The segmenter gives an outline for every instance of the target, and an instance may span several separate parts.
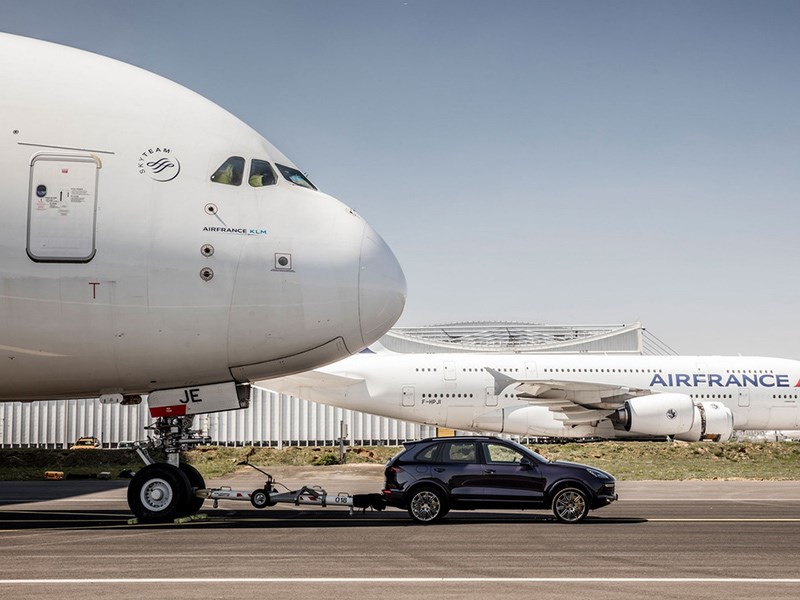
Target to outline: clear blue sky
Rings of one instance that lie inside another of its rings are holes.
[[[800,1],[467,1],[377,0],[249,2],[142,0],[131,2],[4,0],[0,5],[0,30],[58,42],[107,55],[164,75],[215,101],[255,128],[302,167],[320,188],[354,207],[372,223],[394,249],[407,275],[409,296],[401,326],[472,320],[517,320],[552,323],[628,323],[637,319],[682,354],[757,354],[800,358]]]

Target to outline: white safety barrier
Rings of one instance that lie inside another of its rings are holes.
[[[217,445],[300,446],[333,445],[337,443],[342,420],[347,426],[349,445],[396,445],[404,441],[436,435],[435,428],[314,403],[253,387],[250,408],[196,416],[195,425]],[[145,428],[151,421],[145,401],[138,405],[103,404],[97,398],[24,403],[16,402],[0,403],[0,447],[34,447],[67,448],[82,436],[97,437],[104,448],[115,448],[120,442],[143,440],[148,436]]]

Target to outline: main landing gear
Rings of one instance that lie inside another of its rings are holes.
[[[185,416],[159,417],[151,427],[154,434],[151,445],[155,448],[161,448],[167,453],[167,463],[157,463],[152,460],[145,448],[137,448],[137,453],[147,465],[134,475],[128,487],[127,498],[130,509],[139,520],[153,522],[168,521],[193,515],[201,508],[205,498],[197,496],[197,491],[205,489],[205,483],[201,474],[192,466],[179,461],[180,450],[194,444],[207,442],[208,438],[199,436],[197,431],[191,429],[193,418]]]

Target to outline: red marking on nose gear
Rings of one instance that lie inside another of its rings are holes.
[[[173,416],[184,416],[186,413],[186,405],[182,405],[159,407],[151,407],[150,410],[151,415],[153,418]]]

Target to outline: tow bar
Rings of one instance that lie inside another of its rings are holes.
[[[213,500],[213,507],[217,508],[220,500],[249,501],[256,509],[261,509],[281,503],[300,505],[309,505],[325,507],[330,506],[344,506],[349,507],[350,516],[357,507],[365,511],[368,507],[382,512],[386,507],[386,500],[381,493],[353,494],[341,492],[337,494],[328,494],[326,490],[319,486],[304,486],[297,490],[291,490],[282,484],[275,482],[273,476],[256,466],[245,461],[238,464],[249,466],[266,476],[266,480],[263,487],[250,492],[246,491],[236,490],[226,486],[196,490],[196,497]],[[286,492],[280,492],[275,489],[276,484],[286,488]]]

